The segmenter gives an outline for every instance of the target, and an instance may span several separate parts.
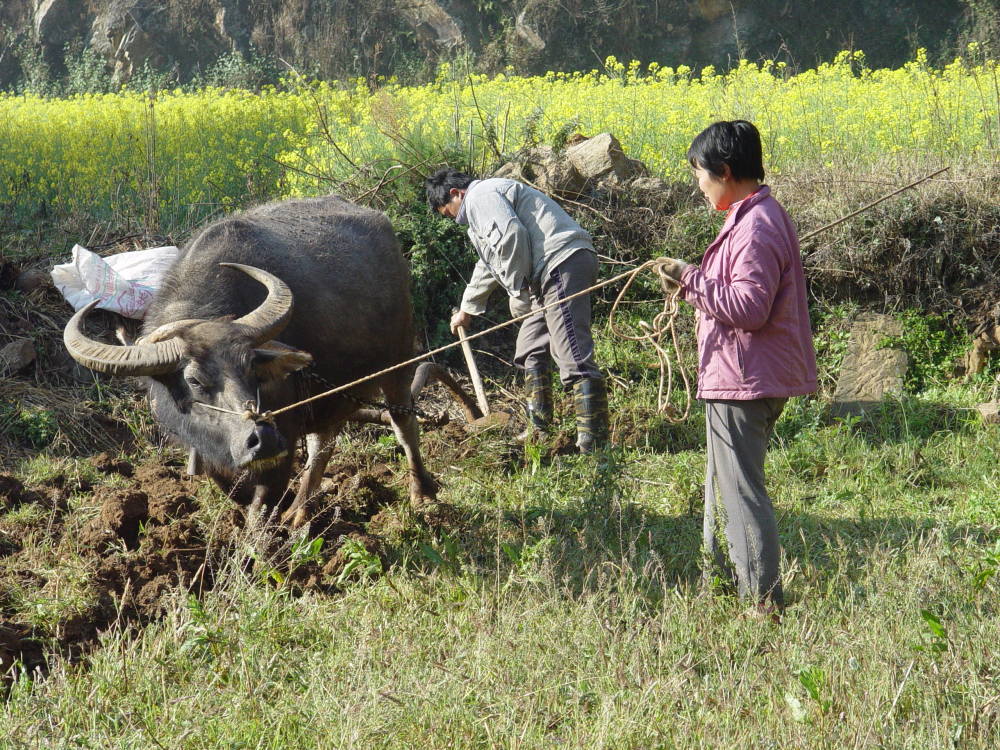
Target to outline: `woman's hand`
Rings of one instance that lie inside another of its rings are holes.
[[[659,259],[658,268],[663,274],[671,278],[679,285],[681,277],[690,264],[675,258],[663,257]]]

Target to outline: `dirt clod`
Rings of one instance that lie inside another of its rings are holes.
[[[0,675],[19,662],[30,668],[44,665],[45,653],[41,643],[53,644],[70,660],[83,656],[97,644],[100,633],[113,627],[143,626],[163,616],[177,596],[202,593],[216,585],[215,574],[253,546],[258,550],[245,563],[281,574],[269,577],[276,585],[333,593],[343,584],[337,582],[352,558],[342,550],[345,539],[359,540],[366,551],[385,561],[385,542],[371,522],[378,513],[388,516],[400,496],[393,470],[381,463],[363,467],[347,463],[330,466],[320,491],[310,503],[313,512],[306,538],[279,524],[256,530],[247,528],[244,510],[235,504],[214,515],[209,524],[196,498],[201,480],[183,475],[181,466],[158,460],[133,465],[104,453],[91,458],[92,465],[103,474],[124,476],[128,481],[98,486],[89,499],[68,504],[71,495],[87,491],[80,479],[61,475],[39,486],[26,486],[15,477],[0,475],[0,647]],[[31,627],[28,616],[2,600],[4,590],[43,591],[64,583],[56,577],[51,582],[37,571],[37,543],[41,541],[63,559],[78,559],[85,576],[86,601],[48,625]],[[6,514],[27,503],[38,504],[47,511],[6,522]],[[32,536],[31,548],[22,549],[20,538]],[[310,546],[318,536],[325,540],[313,551]]]
[[[91,461],[92,465],[99,471],[104,474],[119,474],[126,477],[132,477],[134,470],[132,464],[127,461],[114,458],[104,451],[96,456]]]

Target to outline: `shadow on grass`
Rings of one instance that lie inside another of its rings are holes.
[[[979,420],[974,409],[958,407],[950,403],[929,400],[909,395],[902,395],[881,402],[856,405],[856,410],[841,411],[836,405],[811,398],[790,400],[775,429],[775,436],[781,440],[792,440],[804,431],[827,425],[841,424],[850,430],[852,434],[872,445],[925,440],[941,432],[965,434],[975,430]]]
[[[487,511],[470,515],[460,537],[461,553],[469,557],[476,572],[487,580],[530,579],[548,566],[547,576],[566,596],[575,597],[607,591],[612,579],[626,580],[651,609],[669,595],[695,596],[702,588],[702,505],[696,502],[687,512],[671,513],[658,512],[629,499],[634,488],[613,455],[594,462],[587,482],[576,486],[576,497],[558,497],[503,512]],[[954,545],[993,545],[996,530],[983,525],[952,523],[929,515],[848,517],[832,518],[816,513],[784,510],[779,500],[778,513],[779,534],[786,562],[784,572],[807,570],[807,589],[828,592],[823,596],[846,597],[860,580],[878,579],[887,560],[906,560],[928,539],[944,548]],[[785,593],[789,606],[800,600],[804,585],[794,576]]]

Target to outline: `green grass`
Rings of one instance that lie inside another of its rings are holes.
[[[598,359],[612,372],[611,408],[619,451],[604,460],[550,455],[544,445],[513,453],[506,438],[487,431],[450,447],[431,434],[429,465],[444,481],[440,499],[458,509],[456,521],[420,524],[404,503],[390,510],[385,561],[352,543],[340,595],[295,594],[266,569],[247,572],[236,554],[201,600],[177,590],[162,620],[107,630],[98,649],[79,662],[52,655],[48,675],[20,673],[0,703],[0,748],[487,748],[992,748],[1000,745],[1000,492],[1000,431],[980,424],[973,405],[997,394],[986,375],[966,386],[947,382],[954,350],[968,343],[943,334],[934,319],[910,319],[903,338],[921,367],[908,392],[861,419],[833,420],[824,398],[792,400],[778,425],[766,469],[777,510],[789,609],[780,627],[748,615],[737,601],[700,590],[704,417],[697,405],[686,423],[674,426],[655,413],[654,355],[599,332]],[[945,287],[926,274],[927,256],[909,253],[909,237],[958,267],[989,257],[993,206],[961,181],[982,185],[978,159],[994,131],[961,125],[969,118],[995,119],[996,97],[969,90],[944,109],[923,113],[922,81],[974,84],[964,66],[929,72],[915,63],[903,70],[853,76],[835,65],[791,83],[767,69],[664,80],[544,80],[544,89],[569,95],[546,99],[545,140],[579,110],[579,92],[599,88],[603,98],[583,130],[593,133],[611,123],[629,153],[647,159],[658,174],[687,169],[678,155],[709,118],[759,114],[794,217],[804,229],[816,228],[890,189],[898,163],[882,172],[870,155],[900,146],[956,158],[951,199],[891,203],[840,229],[814,275],[814,293],[828,268],[855,268],[871,298],[921,306],[924,300],[992,298],[979,283]],[[157,98],[104,97],[101,103],[5,98],[8,141],[32,140],[33,171],[15,159],[4,195],[20,211],[3,230],[9,259],[41,257],[47,223],[27,210],[47,194],[101,203],[73,220],[89,230],[96,220],[183,232],[205,214],[268,196],[315,190],[315,179],[256,159],[288,151],[283,116],[297,133],[315,114],[289,94],[250,95],[201,93]],[[56,458],[84,428],[65,420],[66,411],[25,410],[12,399],[4,423],[42,454],[16,467],[25,484],[68,481],[74,526],[61,547],[45,537],[50,511],[41,503],[0,510],[0,543],[29,548],[35,580],[0,591],[0,615],[45,631],[92,604],[91,577],[74,531],[101,511],[86,488],[125,480],[99,476],[87,459]],[[379,99],[338,89],[325,93],[345,135],[355,118],[366,124],[347,150],[373,164],[396,153],[400,139],[436,157],[465,143],[465,127],[442,141],[437,130],[474,120],[465,81],[387,91]],[[454,264],[468,269],[468,250],[457,228],[429,218],[419,201],[393,215],[417,275],[417,307],[427,317],[429,338],[444,337],[440,301],[453,299]],[[820,295],[815,326],[823,393],[831,392],[845,349],[852,302],[828,309]],[[655,232],[657,251],[695,259],[714,230],[713,219],[690,201],[677,205],[672,232]],[[154,434],[147,411],[132,400],[96,389],[85,403],[122,421],[140,444]],[[542,80],[478,82],[487,115],[509,99],[533,118]],[[388,432],[352,431],[339,442],[347,460],[403,464]],[[342,176],[329,143],[314,133],[293,154],[295,163]],[[664,93],[697,88],[730,97],[713,116],[713,97],[696,93],[701,110],[675,102],[676,122],[664,120]],[[98,180],[87,151],[90,130],[121,167],[116,183]],[[301,561],[325,560],[337,539],[305,539],[293,546]],[[368,124],[374,106],[399,115],[397,140]],[[227,506],[208,487],[197,496],[206,525]],[[78,107],[101,120],[93,129],[61,128]],[[78,183],[122,191],[67,190],[66,163],[78,164]],[[43,124],[53,137],[14,127],[21,110]],[[924,296],[900,297],[912,284],[909,267],[918,268]],[[68,238],[81,234],[61,213],[49,219]],[[764,83],[791,98],[750,95]],[[692,317],[686,308],[679,323],[690,341]],[[848,128],[830,126],[833,111],[844,112]],[[643,118],[621,116],[649,99]],[[570,422],[564,398],[558,407],[566,431]],[[186,127],[212,116],[211,128]],[[874,128],[870,111],[887,112]],[[898,162],[913,169],[908,149]]]
[[[995,747],[1000,740],[1000,550],[997,543],[1000,432],[980,424],[970,406],[986,397],[992,384],[985,381],[906,396],[861,419],[830,420],[823,400],[795,400],[780,421],[766,467],[778,514],[789,608],[780,627],[747,615],[737,601],[699,590],[700,488],[705,456],[700,445],[673,450],[630,447],[607,458],[530,456],[523,462],[503,462],[500,437],[484,433],[473,457],[436,468],[445,483],[441,498],[461,509],[459,526],[421,529],[395,543],[385,577],[358,579],[337,596],[293,595],[233,566],[200,602],[178,592],[166,618],[139,632],[108,632],[91,658],[74,666],[57,659],[48,678],[21,675],[2,708],[0,746],[116,748],[547,747],[600,748],[691,747],[887,747],[898,748]],[[638,395],[613,394],[622,410],[651,395],[648,383]],[[363,440],[347,440],[345,451],[364,451]]]

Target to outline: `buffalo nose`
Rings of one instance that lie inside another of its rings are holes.
[[[255,424],[253,430],[246,440],[246,451],[253,461],[270,457],[281,453],[285,447],[284,440],[274,427],[266,423]]]

